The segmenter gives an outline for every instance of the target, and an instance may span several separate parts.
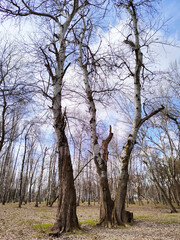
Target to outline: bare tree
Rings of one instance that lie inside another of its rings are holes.
[[[90,48],[89,43],[91,37],[92,29],[92,25],[90,20],[86,22],[85,18],[82,19],[84,26],[81,33],[81,35],[79,38],[76,34],[76,41],[78,46],[79,54],[78,62],[81,69],[83,73],[83,78],[85,89],[89,110],[90,116],[91,143],[94,157],[94,161],[96,165],[98,174],[100,181],[100,205],[101,203],[100,210],[100,225],[109,226],[113,225],[111,220],[113,205],[109,188],[107,171],[108,151],[108,146],[113,136],[110,125],[109,133],[108,137],[102,141],[102,155],[101,152],[101,147],[98,140],[97,127],[97,122],[95,101],[93,96],[93,92],[90,83],[91,73],[95,68],[95,60]]]
[[[3,179],[3,184],[1,181],[4,190],[1,191],[3,195],[3,202],[5,203],[6,199],[10,197],[10,187],[13,183],[16,168],[17,158],[15,164],[13,158],[15,153],[14,150],[16,145],[15,142],[18,138],[24,131],[23,123],[21,121],[22,116],[25,114],[25,107],[27,107],[27,103],[30,98],[32,88],[27,89],[24,85],[25,75],[29,77],[29,75],[27,71],[25,61],[23,64],[23,59],[20,53],[18,52],[19,48],[18,44],[12,43],[6,39],[5,35],[0,41],[1,42],[0,53],[1,57],[0,58],[0,111],[1,115],[0,122],[0,151],[2,155],[0,160],[1,166],[1,175]],[[9,177],[7,179],[5,175]]]
[[[141,100],[142,96],[141,89],[141,78],[143,75],[143,71],[145,67],[143,60],[142,45],[140,39],[141,34],[139,24],[139,16],[138,11],[144,7],[150,7],[152,2],[148,0],[146,1],[141,1],[137,3],[132,0],[121,1],[117,0],[119,1],[115,1],[117,8],[121,7],[129,14],[130,20],[129,26],[130,28],[130,33],[124,41],[131,50],[134,58],[134,70],[126,61],[125,64],[130,75],[133,79],[134,94],[134,110],[133,125],[127,140],[123,147],[120,159],[120,174],[113,212],[113,222],[119,225],[120,224],[124,225],[125,222],[132,219],[132,215],[125,211],[125,202],[127,191],[127,185],[129,177],[128,169],[131,153],[135,145],[138,132],[143,123],[159,112],[165,108],[163,106],[153,111],[149,114],[142,118]]]
[[[20,183],[19,192],[19,207],[20,209],[22,204],[23,198],[23,186],[24,170],[26,157],[27,151],[27,146],[29,131],[30,131],[32,126],[30,124],[30,126],[27,131],[24,137],[24,151],[22,161],[21,168],[20,177],[19,181],[20,181],[19,185]]]

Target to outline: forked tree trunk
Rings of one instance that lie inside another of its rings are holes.
[[[97,124],[96,119],[96,110],[95,103],[93,97],[92,90],[89,83],[89,73],[87,68],[87,64],[84,64],[83,61],[84,56],[83,55],[83,42],[86,30],[85,21],[84,22],[84,30],[82,34],[81,38],[78,44],[79,50],[79,64],[83,72],[84,81],[85,89],[89,107],[90,118],[91,140],[93,150],[94,160],[99,178],[100,182],[100,221],[99,225],[108,226],[112,226],[112,218],[113,201],[112,201],[110,192],[107,174],[107,170],[108,150],[108,145],[111,140],[113,135],[111,131],[111,126],[110,129],[109,135],[105,141],[104,139],[102,146],[103,150],[103,154],[101,154],[98,139],[96,127]]]
[[[62,83],[62,79],[63,67],[60,63],[60,69],[57,69],[56,81],[54,81],[54,96],[52,109],[54,117],[54,126],[57,138],[58,158],[59,189],[58,207],[57,211],[56,220],[51,230],[56,231],[58,236],[60,232],[71,232],[75,229],[79,227],[78,221],[76,213],[76,193],[74,183],[72,166],[70,152],[68,143],[67,138],[65,133],[66,121],[66,112],[62,113],[61,99]],[[65,50],[61,52],[60,60],[61,64],[65,57]]]

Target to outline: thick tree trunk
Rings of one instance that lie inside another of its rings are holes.
[[[123,225],[128,222],[133,222],[133,214],[129,212],[125,211],[125,203],[127,192],[127,186],[129,178],[128,168],[130,156],[135,143],[133,139],[131,133],[128,138],[128,140],[124,146],[121,155],[121,166],[120,171],[121,169],[119,180],[118,187],[115,200],[113,212],[113,224],[116,225]]]
[[[59,138],[58,137],[59,149],[58,147],[59,154],[58,158],[59,178],[59,191],[58,208],[57,212],[56,221],[52,229],[52,230],[56,230],[59,232],[70,232],[79,227],[78,221],[76,213],[76,194],[74,185],[73,172],[69,148],[67,140],[65,133],[65,121],[64,117],[63,117],[60,122],[61,126],[62,127],[58,129],[58,133],[59,131],[60,129],[60,135],[58,134]]]
[[[97,225],[101,225],[105,226],[110,227],[112,226],[112,212],[114,204],[114,202],[112,201],[108,182],[107,177],[101,177],[100,180],[100,223]]]
[[[7,194],[9,178],[9,172],[10,174],[9,170],[11,154],[11,142],[7,148],[4,158],[4,160],[2,166],[1,178],[0,182],[1,192],[0,192],[2,204],[5,205]]]
[[[108,152],[108,145],[111,140],[113,136],[113,134],[111,131],[111,125],[110,128],[109,135],[102,143],[102,149],[103,153],[102,154],[103,164],[101,170],[101,172],[99,166],[97,166],[100,178],[100,224],[103,225],[110,227],[112,226],[112,211],[114,206],[114,202],[112,201],[109,186],[107,174],[107,170]],[[103,172],[104,174],[104,175],[102,174]]]

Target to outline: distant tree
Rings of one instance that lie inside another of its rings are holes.
[[[10,185],[12,185],[15,173],[17,158],[15,164],[13,157],[15,153],[14,149],[15,149],[16,142],[19,137],[23,132],[24,128],[24,124],[21,120],[26,112],[26,108],[31,100],[30,99],[33,87],[24,86],[24,81],[29,82],[25,80],[25,76],[30,78],[29,72],[27,70],[27,63],[23,58],[19,51],[20,47],[18,44],[12,43],[6,39],[5,35],[4,38],[0,40],[1,44],[0,49],[0,116],[0,154],[1,178],[1,186],[4,190],[1,191],[3,198],[3,204],[7,200],[7,196],[11,195],[7,192],[10,191]]]
[[[6,40],[5,35],[3,39],[0,40],[1,45],[0,50],[0,110],[1,114],[0,123],[0,151],[2,150],[3,146],[8,140],[8,134],[15,125],[18,125],[20,118],[21,114],[25,114],[22,112],[25,111],[25,107],[27,103],[30,99],[30,95],[32,88],[28,88],[28,86],[24,87],[25,73],[26,73],[28,77],[28,74],[25,61],[23,64],[21,55],[18,51],[19,46]],[[15,116],[19,116],[19,120],[17,117],[17,121],[14,121],[14,125],[12,127],[11,122]],[[14,135],[14,139],[18,137],[18,132]]]
[[[38,188],[37,192],[36,197],[35,207],[38,207],[38,202],[41,203],[41,193],[43,177],[44,170],[45,160],[47,154],[47,150],[49,149],[45,148],[45,150],[42,149],[43,154],[42,161],[41,170],[38,183]]]
[[[59,196],[57,192],[58,187],[57,186],[57,169],[56,165],[57,159],[56,149],[56,145],[54,145],[52,151],[50,155],[50,159],[48,167],[48,181],[47,190],[46,201],[46,205],[52,206],[54,199],[57,199],[57,196]]]
[[[26,158],[28,145],[28,136],[30,131],[32,127],[31,125],[30,125],[27,130],[24,137],[24,150],[22,160],[20,175],[19,184],[20,185],[19,188],[19,208],[21,208],[22,203],[24,195],[23,197],[23,189],[24,171]]]

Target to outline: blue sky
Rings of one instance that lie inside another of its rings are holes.
[[[180,41],[180,0],[162,0],[161,7],[162,5],[162,9],[161,10],[163,14],[166,19],[170,18],[169,22],[166,24],[168,24],[167,28],[169,33],[173,35],[177,35],[177,36]]]

